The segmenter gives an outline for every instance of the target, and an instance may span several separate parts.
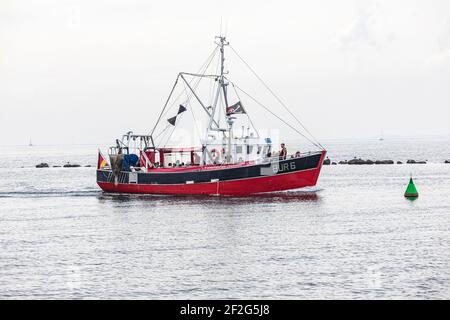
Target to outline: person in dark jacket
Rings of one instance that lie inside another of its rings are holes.
[[[284,143],[281,143],[281,149],[279,153],[279,159],[281,160],[285,160],[287,155],[287,148],[286,148]]]

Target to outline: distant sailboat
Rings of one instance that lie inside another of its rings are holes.
[[[28,147],[29,145],[30,147],[33,146],[31,138],[30,139]]]
[[[381,135],[379,139],[379,141],[384,141],[384,136],[383,131],[381,131]]]

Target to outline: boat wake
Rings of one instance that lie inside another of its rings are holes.
[[[93,197],[98,196],[101,191],[99,190],[92,189],[90,190],[68,191],[18,191],[4,192],[0,192],[0,198],[36,198],[59,197]]]

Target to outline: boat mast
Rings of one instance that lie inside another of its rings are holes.
[[[209,124],[207,128],[204,146],[203,158],[203,162],[205,162],[206,158],[209,133],[211,131],[218,131],[223,132],[228,131],[228,138],[227,163],[229,163],[231,158],[230,154],[231,146],[231,139],[232,119],[227,118],[228,129],[222,129],[218,124],[216,129],[212,127],[212,123],[217,123],[214,119],[218,103],[222,91],[225,107],[225,113],[228,106],[227,89],[229,82],[227,82],[225,76],[228,72],[225,71],[225,60],[224,49],[229,43],[223,35],[214,37],[220,41],[215,43],[220,47],[220,75],[217,75],[217,80],[219,83],[212,108],[210,116]]]
[[[225,59],[224,54],[224,47],[230,43],[228,42],[227,42],[225,37],[219,36],[220,37],[215,37],[220,39],[220,44],[219,42],[221,57],[221,65],[220,84],[222,90],[223,90],[225,106],[228,107],[227,95],[227,91],[226,87],[228,84],[225,80],[224,74],[225,74],[229,72],[224,73],[224,63]]]
[[[218,91],[222,90],[224,99],[225,109],[225,115],[227,112],[228,105],[227,91],[227,87],[229,83],[226,81],[224,75],[229,72],[224,71],[225,66],[224,65],[225,59],[224,50],[225,46],[229,45],[224,36],[215,37],[220,40],[219,44],[220,48],[221,60],[221,71],[219,81],[220,86]],[[232,129],[234,117],[226,115],[227,120],[226,121],[228,125],[228,142],[226,158],[226,163],[231,163],[231,147]]]

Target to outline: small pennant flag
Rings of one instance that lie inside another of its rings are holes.
[[[246,112],[243,107],[241,102],[239,100],[238,102],[227,108],[226,113],[227,115],[236,114],[246,114]]]
[[[103,155],[101,151],[99,149],[98,158],[98,162],[97,169],[101,169],[100,170],[104,168],[104,167],[108,165],[108,163],[106,159]]]
[[[176,120],[178,115],[187,110],[183,105],[180,105],[178,111],[177,115],[166,120],[172,125],[175,126]]]

